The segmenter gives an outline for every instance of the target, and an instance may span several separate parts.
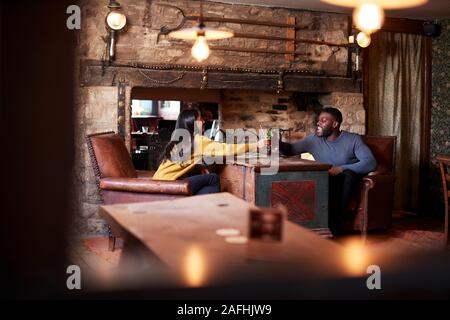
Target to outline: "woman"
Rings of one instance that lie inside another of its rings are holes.
[[[175,130],[169,143],[166,147],[162,157],[162,161],[153,178],[157,180],[171,180],[184,179],[190,181],[192,189],[194,195],[220,192],[220,179],[216,174],[212,173],[193,175],[195,169],[203,165],[203,157],[219,157],[230,156],[250,151],[256,151],[258,144],[228,144],[215,142],[208,138],[203,136],[203,122],[200,112],[195,109],[187,109],[182,111],[178,117]]]

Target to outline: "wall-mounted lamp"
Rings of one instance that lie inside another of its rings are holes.
[[[401,9],[423,5],[429,1],[427,0],[322,0],[320,1],[339,6],[354,8],[353,13],[353,22],[356,27],[367,35],[368,35],[380,29],[384,20],[384,9]]]
[[[203,21],[203,1],[200,2],[200,13],[197,27],[187,28],[171,32],[168,36],[171,38],[189,40],[196,40],[191,50],[191,54],[198,62],[202,62],[209,57],[210,51],[207,40],[216,40],[230,38],[234,36],[234,32],[230,31],[223,30],[211,28],[206,27]]]
[[[371,42],[371,38],[370,35],[365,33],[361,31],[356,36],[356,42],[359,46],[360,47],[365,48],[369,46]],[[354,44],[355,42],[355,35],[351,35],[350,37],[349,35],[349,42],[350,44]]]
[[[361,31],[356,36],[354,35],[350,35],[348,39],[349,43],[350,44],[351,44],[350,48],[354,50],[355,54],[355,61],[354,70],[353,70],[356,76],[357,76],[360,70],[360,60],[361,48],[365,48],[369,46],[371,42],[371,38],[370,35],[365,33]]]
[[[114,0],[110,0],[108,7],[110,10],[106,17],[106,24],[109,31],[109,36],[107,49],[108,53],[108,61],[110,62],[115,59],[115,45],[117,33],[125,27],[127,20],[125,14],[122,13],[121,6],[118,2]]]

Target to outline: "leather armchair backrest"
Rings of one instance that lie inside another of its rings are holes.
[[[377,161],[377,169],[371,174],[385,174],[387,173],[392,174],[394,171],[395,160],[395,156],[396,136],[377,136],[363,135],[362,138],[365,144],[369,147]]]
[[[122,177],[133,178],[137,177],[136,171],[133,165],[131,158],[121,137],[113,132],[106,132],[108,133],[94,134],[87,136],[89,151],[93,161],[94,169],[96,171],[97,178],[118,177]]]

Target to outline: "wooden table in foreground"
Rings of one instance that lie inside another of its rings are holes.
[[[228,192],[241,198],[252,204],[262,207],[276,207],[279,203],[287,207],[289,220],[308,228],[324,234],[329,234],[328,223],[328,170],[330,165],[303,159],[299,157],[280,157],[278,171],[274,174],[265,174],[268,164],[267,159],[263,159],[261,163],[249,163],[249,161],[237,161],[233,163],[219,166],[217,171],[220,176],[222,191]]]
[[[290,265],[296,276],[301,269],[304,274],[314,274],[341,275],[345,273],[342,263],[343,255],[341,246],[323,238],[308,230],[289,221],[284,220],[282,241],[270,242],[249,239],[245,244],[226,243],[225,238],[217,235],[215,230],[223,228],[233,228],[239,230],[242,235],[248,236],[248,215],[249,203],[228,193],[209,194],[168,201],[100,206],[99,213],[109,224],[115,233],[124,238],[124,251],[140,246],[170,269],[178,277],[186,279],[187,283],[195,286],[214,283],[232,273],[236,275],[232,270],[245,270],[254,276],[254,270],[267,262],[269,266],[280,265]],[[267,267],[259,268],[267,273]],[[278,277],[272,273],[269,277]]]

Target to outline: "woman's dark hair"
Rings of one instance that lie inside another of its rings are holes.
[[[195,121],[200,117],[200,111],[196,109],[184,109],[179,115],[176,124],[174,132],[173,131],[171,141],[167,145],[161,157],[160,162],[161,163],[168,159],[171,159],[171,153],[173,149],[180,141],[180,139],[174,140],[181,135],[180,134],[176,134],[177,130],[183,129],[188,131],[190,135],[190,140],[191,138],[190,145],[192,151],[193,149],[194,141]],[[178,156],[183,159],[183,147],[178,152]]]

